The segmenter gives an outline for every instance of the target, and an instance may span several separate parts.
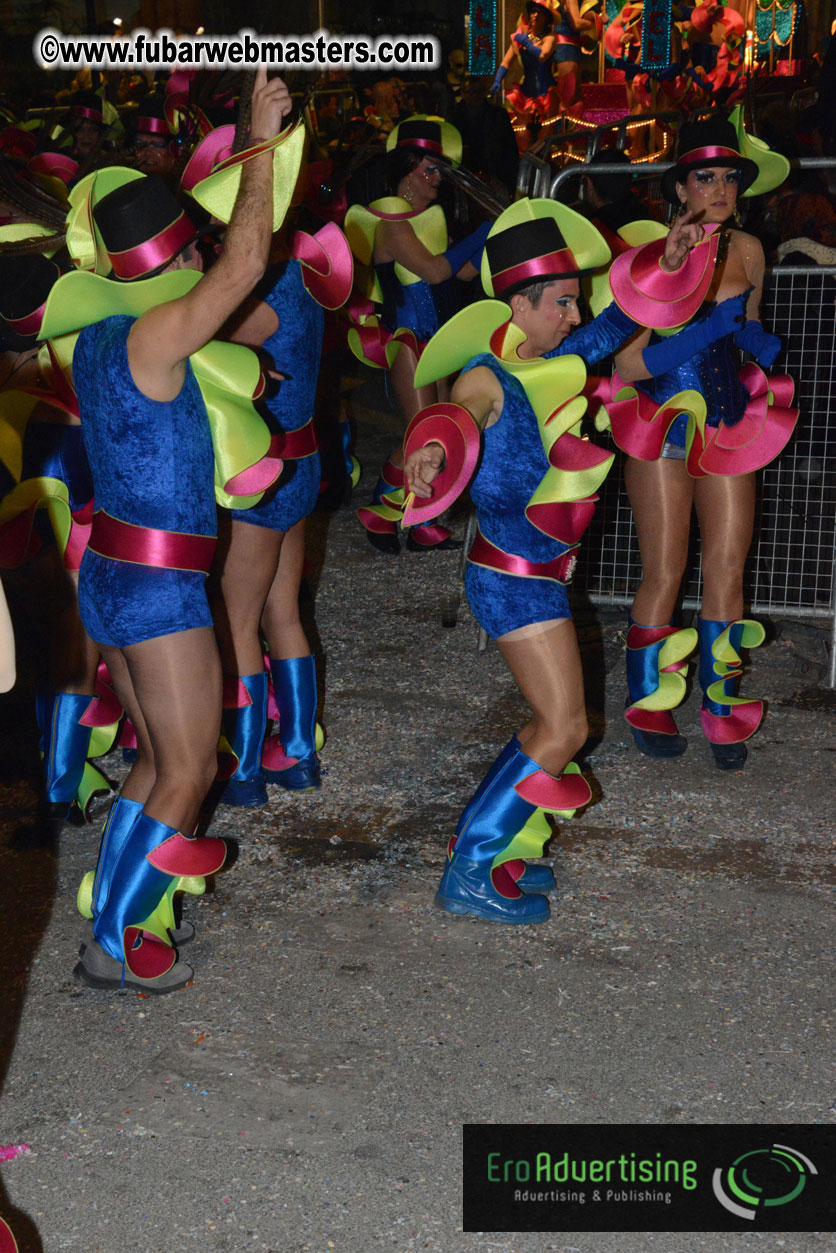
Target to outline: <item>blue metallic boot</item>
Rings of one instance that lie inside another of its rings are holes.
[[[265,742],[262,754],[262,763],[267,780],[290,790],[305,790],[320,787],[320,767],[316,752],[316,723],[317,691],[315,658],[311,654],[296,658],[270,661],[275,698],[279,713],[278,735],[273,735]]]
[[[223,730],[236,761],[235,771],[224,783],[218,795],[218,802],[240,807],[259,807],[267,804],[266,776],[261,764],[261,756],[266,727],[268,686],[268,675],[262,670],[255,674],[225,681],[225,694],[223,716]]]

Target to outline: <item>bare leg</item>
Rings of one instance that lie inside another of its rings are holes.
[[[203,626],[128,646],[121,650],[153,753],[155,780],[144,802],[147,815],[190,835],[197,820],[199,808],[215,776],[221,705],[221,671],[213,630]]]
[[[588,734],[581,663],[574,626],[570,619],[559,619],[549,629],[530,634],[515,633],[497,638],[497,644],[521,692],[532,709],[532,718],[518,734],[519,743],[526,753],[550,774],[558,775],[585,742]]]
[[[413,383],[417,360],[410,348],[402,347],[399,351],[390,372],[390,382],[400,411],[405,421],[405,427],[420,410],[438,399],[438,393],[435,383],[416,390]],[[403,450],[400,441],[390,455],[391,462],[399,468],[403,467]]]
[[[263,608],[279,565],[284,533],[233,519],[229,539],[219,555],[219,586],[224,605],[214,614],[224,674],[244,676],[261,672],[263,665],[259,628]]]
[[[121,649],[102,645],[101,652],[108,667],[114,690],[135,730],[137,742],[136,758],[121,788],[121,796],[145,804],[156,779],[153,748],[143,714],[139,704],[125,657]]]
[[[298,604],[299,590],[303,571],[305,550],[305,519],[301,519],[286,533],[279,557],[278,566],[266,597],[261,619],[272,657],[276,659],[283,659],[307,656],[311,651],[300,620]]]
[[[691,513],[694,496],[694,481],[688,474],[684,462],[665,458],[650,462],[629,458],[625,467],[625,482],[635,522],[642,560],[642,581],[633,603],[632,616],[636,622],[646,625],[661,625],[669,623],[674,611],[687,560]]]
[[[702,616],[707,619],[731,621],[741,618],[743,611],[743,569],[753,536],[756,486],[754,473],[737,476],[707,476],[696,481],[695,501],[702,542],[702,567],[703,583]]]

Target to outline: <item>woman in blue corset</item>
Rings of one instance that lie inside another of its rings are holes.
[[[491,91],[497,94],[516,57],[520,60],[523,72],[522,79],[506,92],[506,100],[518,116],[518,121],[537,122],[555,118],[563,105],[568,105],[576,98],[579,81],[581,31],[594,24],[580,16],[577,0],[565,0],[559,9],[537,0],[528,0],[525,6],[526,26],[516,31],[496,75]]]
[[[474,304],[454,318],[427,346],[415,378],[418,385],[462,368],[452,390],[452,404],[429,406],[413,419],[405,443],[409,498],[404,522],[435,516],[463,488],[478,463],[470,488],[479,528],[469,555],[464,585],[475,617],[495,640],[533,715],[502,751],[459,819],[436,900],[442,909],[510,923],[542,922],[550,912],[545,892],[555,886],[550,867],[526,864],[525,857],[539,857],[550,832],[543,812],[567,814],[588,802],[590,792],[571,759],[586,740],[587,728],[581,664],[566,591],[581,538],[594,512],[595,495],[613,457],[580,435],[586,377],[584,362],[602,360],[635,330],[635,323],[613,306],[580,331],[578,276],[609,262],[609,249],[594,225],[555,201],[522,199],[499,216],[488,237],[482,267],[482,284],[493,299]]]
[[[388,370],[388,381],[395,404],[407,423],[424,405],[449,393],[446,379],[420,389],[414,386],[415,370],[425,344],[455,311],[453,278],[474,279],[489,224],[485,223],[460,242],[450,247],[444,211],[436,202],[441,181],[441,162],[457,164],[461,157],[461,137],[455,128],[439,119],[417,115],[399,124],[388,138],[386,180],[393,194],[371,203],[368,207],[353,206],[346,215],[345,230],[357,262],[368,268],[370,297],[380,308],[379,316],[362,317],[348,335],[353,352],[365,363]],[[403,490],[402,450],[399,443],[383,467],[370,505],[357,511],[371,545],[388,556],[399,554],[400,499],[388,497]],[[418,552],[450,546],[450,530],[437,524],[413,527],[406,542],[409,549]]]
[[[719,769],[739,769],[746,760],[745,740],[756,731],[763,714],[763,702],[736,697],[735,686],[741,672],[741,650],[763,642],[762,626],[744,618],[743,570],[753,535],[757,470],[773,459],[789,440],[797,414],[791,406],[792,383],[784,376],[768,378],[758,366],[772,366],[781,342],[763,329],[758,317],[765,263],[760,242],[734,226],[738,197],[750,190],[754,195],[781,182],[789,166],[722,117],[682,126],[676,166],[663,175],[662,190],[680,211],[661,260],[662,240],[622,254],[611,268],[610,285],[620,306],[645,328],[616,356],[615,405],[609,407],[614,438],[628,455],[625,478],[640,545],[643,571],[627,635],[628,720],[640,751],[651,757],[678,757],[687,747],[669,711],[684,695],[684,682],[671,671],[698,642],[695,631],[676,631],[671,622],[687,560],[692,510],[696,510],[701,533],[703,592],[698,628],[699,680],[703,690],[701,724]],[[739,349],[759,363],[741,366]]]
[[[321,781],[316,749],[317,688],[315,664],[299,615],[298,600],[304,560],[305,520],[318,501],[320,462],[313,422],[324,325],[323,307],[336,309],[349,297],[353,265],[347,241],[332,223],[312,237],[297,231],[284,246],[285,258],[270,266],[262,282],[226,328],[232,340],[263,351],[282,379],[265,400],[273,423],[273,448],[285,464],[280,478],[257,505],[245,510],[233,509],[222,523],[218,568],[220,597],[215,616],[224,673],[224,730],[234,758],[234,770],[219,795],[222,802],[245,806],[265,805],[267,780],[292,791],[318,787]],[[269,645],[271,676],[279,718],[278,732],[264,742],[268,702],[268,677],[263,664],[261,630]],[[295,253],[303,252],[309,262],[302,262]]]

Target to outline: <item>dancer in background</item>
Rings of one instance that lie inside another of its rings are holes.
[[[330,223],[314,235],[282,232],[278,258],[226,329],[232,340],[266,352],[283,378],[265,401],[275,425],[274,452],[286,462],[280,479],[257,505],[222,518],[218,560],[220,601],[214,608],[224,674],[224,730],[235,759],[235,769],[224,785],[218,799],[232,805],[257,806],[267,802],[266,781],[294,791],[320,787],[320,769],[316,753],[317,669],[299,615],[299,592],[305,552],[305,521],[316,505],[320,482],[320,462],[313,422],[324,327],[324,308],[338,308],[351,292],[353,269],[350,249],[339,228]],[[261,639],[262,628],[270,650],[270,671],[279,718],[279,730],[264,743],[268,703],[268,676],[264,668]]]
[[[349,334],[349,343],[360,361],[389,371],[388,379],[397,405],[406,423],[425,405],[448,394],[446,379],[418,391],[414,384],[415,370],[424,345],[454,312],[453,276],[472,280],[490,224],[485,223],[460,242],[450,247],[444,211],[436,202],[441,181],[440,162],[460,163],[461,136],[449,123],[417,115],[397,125],[387,141],[387,181],[394,194],[371,203],[368,207],[352,206],[345,218],[345,230],[356,260],[368,269],[370,297],[382,306],[380,316],[363,316]],[[370,543],[380,552],[396,556],[400,551],[398,530],[402,506],[388,498],[404,489],[402,449],[399,443],[383,467],[370,505],[357,511]],[[416,552],[451,546],[450,530],[435,524],[412,527],[406,546]]]

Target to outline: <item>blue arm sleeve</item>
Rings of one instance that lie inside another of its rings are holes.
[[[575,354],[581,357],[587,365],[594,365],[609,356],[628,338],[638,329],[638,324],[622,311],[616,303],[612,303],[590,323],[571,332],[559,347],[544,354],[547,359],[569,354]]]
[[[781,342],[779,338],[766,332],[758,320],[748,321],[734,336],[734,342],[742,350],[754,356],[761,366],[768,369],[774,362],[781,348]]]
[[[649,374],[654,377],[664,374],[688,361],[697,353],[715,341],[741,329],[746,301],[746,293],[723,301],[715,307],[707,317],[692,323],[677,333],[645,348],[642,352],[642,359]]]
[[[484,222],[468,236],[446,250],[443,254],[450,264],[453,276],[464,266],[467,261],[471,260],[478,270],[481,259],[481,253],[493,222]]]

